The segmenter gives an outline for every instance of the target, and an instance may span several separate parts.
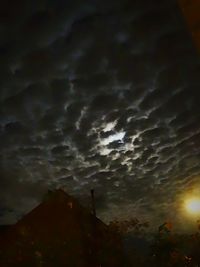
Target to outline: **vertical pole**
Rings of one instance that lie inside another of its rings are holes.
[[[97,253],[97,238],[98,238],[96,230],[96,213],[95,204],[94,193],[94,189],[91,189],[91,193],[92,209],[92,213],[93,215],[91,219],[92,219],[92,230],[91,247],[91,261],[92,265],[90,266],[99,266],[98,262]]]
[[[94,193],[94,189],[91,189],[91,193],[92,205],[92,212],[95,217],[96,217],[96,213],[95,204]]]

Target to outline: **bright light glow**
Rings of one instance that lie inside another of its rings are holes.
[[[200,215],[200,198],[190,198],[192,199],[188,199],[185,203],[186,210],[191,214],[196,215]]]

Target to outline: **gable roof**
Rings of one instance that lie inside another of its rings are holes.
[[[41,257],[46,263],[48,267],[54,254],[54,259],[57,263],[51,266],[62,266],[93,267],[98,262],[105,264],[101,266],[113,266],[117,267],[119,262],[119,255],[121,255],[121,245],[119,237],[109,231],[109,227],[97,218],[89,211],[81,206],[77,200],[67,194],[62,190],[57,190],[48,194],[43,202],[26,215],[8,230],[6,237],[0,242],[0,258],[4,256],[5,266],[15,266],[16,258],[27,264],[31,261],[39,261]],[[10,265],[7,262],[11,261]]]
[[[15,228],[22,224],[27,223],[32,224],[32,220],[34,220],[34,225],[37,221],[37,223],[43,223],[48,218],[52,220],[55,224],[59,224],[59,219],[65,221],[69,220],[70,218],[74,221],[81,221],[79,220],[87,221],[93,224],[94,223],[105,230],[109,230],[108,226],[95,216],[93,215],[91,211],[87,209],[80,205],[78,201],[73,197],[69,195],[62,189],[58,189],[54,191],[48,191],[44,198],[43,202],[41,203],[28,213],[15,224],[12,228]]]

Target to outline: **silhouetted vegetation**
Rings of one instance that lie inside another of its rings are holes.
[[[2,227],[2,232],[0,235],[0,267],[45,266],[52,267],[56,266],[99,267],[167,267],[200,267],[200,222],[198,219],[196,232],[192,234],[178,234],[174,232],[172,223],[166,222],[159,226],[156,233],[150,235],[150,226],[149,222],[142,222],[136,218],[121,221],[115,220],[106,225],[89,211],[81,206],[75,199],[69,196],[63,190],[57,190],[54,192],[50,192],[43,202],[26,215],[14,225],[8,227]]]
[[[142,223],[137,219],[131,219],[126,221],[119,221],[115,220],[109,224],[112,230],[116,231],[126,238],[127,233],[128,234],[132,233],[132,237],[133,239],[139,236],[139,237],[144,239],[144,242],[147,242],[149,247],[148,254],[140,248],[141,251],[138,251],[136,242],[131,248],[130,246],[128,256],[129,258],[129,266],[150,267],[200,267],[200,221],[197,221],[197,231],[192,234],[178,234],[173,231],[172,223],[166,222],[159,226],[157,231],[149,241],[145,240],[147,237],[145,231],[149,225],[147,222]]]

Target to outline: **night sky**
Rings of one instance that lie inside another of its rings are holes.
[[[62,188],[85,204],[90,194],[90,189],[94,187],[98,217],[107,222],[115,218],[124,219],[134,217],[157,224],[170,219],[183,228],[190,224],[189,219],[184,217],[181,204],[185,195],[200,193],[200,65],[199,59],[181,12],[175,0],[162,1],[158,0],[79,0],[23,0],[21,1],[4,1],[0,9],[0,154],[0,224],[13,223],[40,202],[45,192],[49,189]]]

